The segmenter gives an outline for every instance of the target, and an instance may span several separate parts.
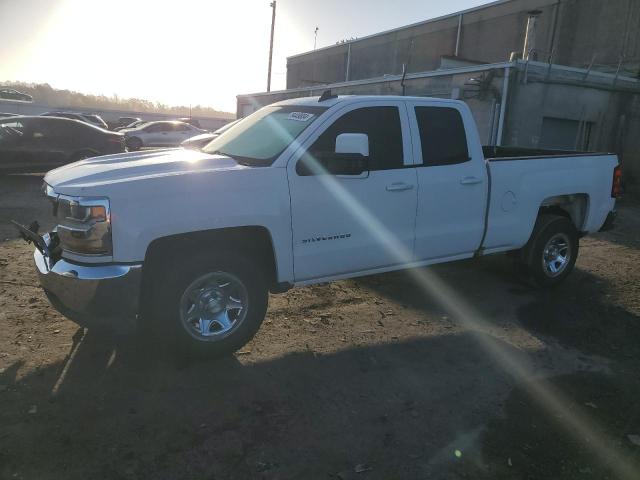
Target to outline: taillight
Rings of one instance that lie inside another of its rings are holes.
[[[622,169],[620,165],[619,165],[614,168],[612,188],[611,195],[614,198],[619,198],[622,194]]]

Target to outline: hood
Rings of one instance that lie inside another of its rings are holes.
[[[139,181],[160,176],[181,175],[220,170],[237,169],[244,169],[249,167],[240,165],[230,157],[219,155],[211,155],[199,151],[180,149],[164,149],[150,151],[125,153],[96,157],[83,160],[52,170],[46,174],[44,181],[58,193],[72,195],[80,195],[85,188],[124,182]]]
[[[185,140],[180,144],[184,145],[206,142],[212,140],[218,136],[220,136],[219,135],[212,133],[202,133],[204,134],[199,134],[191,137]]]
[[[206,133],[199,134],[189,138],[189,139],[185,140],[185,142],[190,141],[197,141],[209,139],[212,139],[218,136],[218,134],[208,132]]]

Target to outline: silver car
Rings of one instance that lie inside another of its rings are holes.
[[[157,121],[147,123],[137,128],[120,130],[125,134],[127,146],[130,150],[137,150],[144,147],[169,147],[178,146],[185,140],[192,137],[206,132],[206,130],[201,129],[184,122],[174,121]]]

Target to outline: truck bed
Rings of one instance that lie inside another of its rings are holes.
[[[592,153],[490,146],[483,147],[489,178],[489,205],[485,239],[483,246],[486,252],[490,253],[521,248],[529,239],[541,206],[566,202],[565,209],[575,213],[576,228],[582,233],[592,233],[600,229],[610,211],[614,209],[615,201],[611,194],[614,168],[619,163],[615,154]]]

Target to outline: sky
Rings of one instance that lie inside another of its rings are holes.
[[[172,105],[203,105],[234,112],[237,94],[266,91],[271,11],[269,0],[0,0],[0,81],[19,81],[49,84],[53,87],[88,93],[140,98]],[[286,85],[286,57],[312,50],[314,46],[314,30],[318,26],[317,47],[330,46],[343,39],[363,36],[491,2],[481,0],[277,0],[272,81],[272,90],[284,89]]]

